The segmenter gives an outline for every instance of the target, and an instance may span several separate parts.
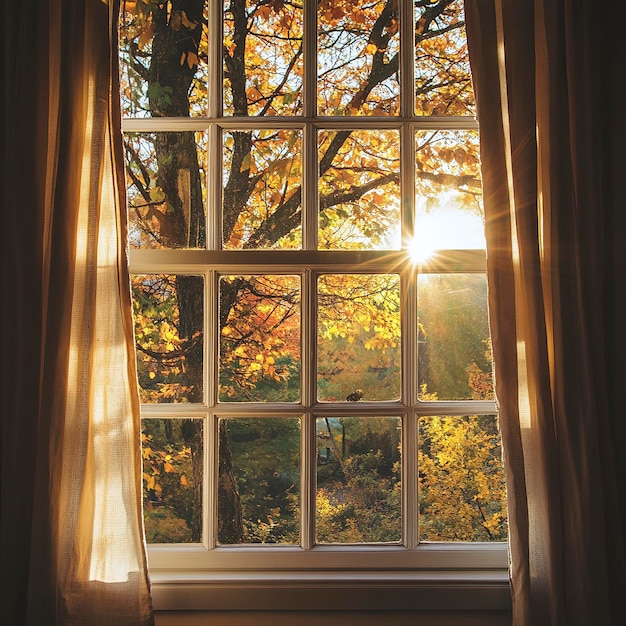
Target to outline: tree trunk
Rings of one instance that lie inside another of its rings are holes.
[[[202,0],[172,2],[170,14],[166,3],[157,8],[153,16],[156,29],[152,43],[152,53],[148,76],[148,89],[150,110],[152,117],[190,117],[189,91],[197,67],[187,62],[189,52],[197,57],[203,8]],[[206,244],[205,218],[196,143],[193,132],[157,133],[154,144],[158,167],[158,183],[167,198],[167,212],[161,217],[161,244],[169,248],[203,248]],[[179,314],[179,338],[188,343],[185,358],[185,370],[191,389],[188,395],[189,402],[203,402],[203,340],[193,335],[204,328],[204,290],[202,282],[195,277],[180,275],[176,279]],[[230,543],[241,543],[243,539],[243,525],[240,499],[233,476],[227,432],[224,427],[220,426],[219,442],[220,456],[218,487],[218,497],[220,509],[219,536],[227,536]],[[194,497],[195,502],[202,502],[204,475],[203,428],[196,420],[185,420],[181,430],[185,445],[191,449]],[[202,533],[202,511],[195,506],[190,524],[193,541],[199,541]]]

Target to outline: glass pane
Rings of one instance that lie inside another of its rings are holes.
[[[300,397],[300,277],[280,275],[254,275],[250,276],[225,276],[220,279],[220,338],[219,401],[260,402],[296,402]]]
[[[219,420],[219,471],[218,508],[218,541],[223,544],[252,543],[299,543],[300,507],[300,418],[229,418]]]
[[[418,457],[419,479],[419,541],[507,541],[507,531],[505,481],[501,458],[501,448],[496,415],[479,416],[429,417],[419,419],[419,440]]]
[[[301,131],[281,130],[224,132],[223,140],[224,150],[223,175],[223,239],[225,248],[300,248],[302,239],[301,222],[301,192],[302,162]]]
[[[316,535],[318,543],[351,543],[398,542],[401,538],[401,419],[397,417],[344,417],[340,418],[320,418],[316,419],[317,447]]]
[[[270,2],[259,2],[251,0],[225,0],[224,5],[224,111],[226,115],[245,116],[258,116],[293,115],[301,113],[302,101],[302,81],[303,69],[302,46],[303,13],[302,4],[274,0]]]
[[[400,144],[398,130],[357,131],[322,131],[318,137],[319,155],[319,213],[318,248],[323,249],[398,249],[400,244],[400,187],[399,164]]]
[[[421,131],[416,134],[416,200],[415,233],[411,253],[417,260],[425,260],[437,250],[454,249],[485,249],[485,243],[478,135],[477,131],[447,130],[449,131]]]
[[[467,47],[463,6],[463,0],[434,0],[430,2],[415,2],[415,77],[416,111],[418,115],[475,115],[475,109]]]
[[[208,3],[185,3],[185,11],[169,2],[122,2],[120,14],[120,70],[122,111],[125,116],[136,117],[184,117],[206,115],[208,84],[207,55],[207,21],[206,10]]]
[[[206,134],[197,132],[161,132],[157,133],[125,133],[126,184],[129,215],[129,243],[132,248],[202,248],[206,246],[205,217],[206,181],[205,173],[206,153]]]
[[[146,539],[148,543],[200,543],[202,535],[203,451],[203,423],[201,419],[150,419],[142,419],[143,496]]]
[[[318,5],[318,114],[323,115],[393,115],[399,113],[399,17],[396,2],[385,0],[375,0],[365,3],[361,2],[341,3],[331,0],[319,0]]]
[[[492,359],[488,321],[486,276],[482,274],[423,274],[418,277],[418,374],[421,400],[493,400]]]
[[[396,275],[337,274],[319,276],[317,289],[318,297],[317,379],[318,399],[322,401],[355,401],[398,400],[401,390],[400,302],[400,280]]]
[[[204,312],[204,278],[199,276],[169,275],[132,275],[133,305],[138,376],[141,403],[154,403],[203,402],[203,334]]]

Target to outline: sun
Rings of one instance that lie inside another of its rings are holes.
[[[435,210],[418,212],[415,219],[413,236],[406,244],[407,253],[414,264],[423,264],[433,258],[439,251],[450,250],[485,249],[485,243],[484,224],[480,215],[460,208],[448,199],[448,206],[439,207]]]
[[[410,260],[415,264],[420,264],[424,263],[433,257],[436,253],[437,249],[431,232],[430,234],[427,229],[421,229],[408,241],[407,250]]]

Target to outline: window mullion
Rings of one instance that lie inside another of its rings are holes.
[[[308,410],[302,418],[301,455],[301,466],[302,470],[301,483],[301,547],[309,551],[315,544],[315,535],[314,522],[315,518],[316,464],[315,417]]]
[[[415,40],[413,10],[413,0],[400,0],[399,4],[400,14],[400,81],[401,88],[400,97],[400,113],[403,118],[411,117],[415,115],[414,62]]]
[[[313,405],[316,399],[316,295],[315,274],[310,270],[303,273],[302,278],[302,311],[301,315],[302,359],[302,403],[307,408]],[[301,544],[304,549],[311,549],[314,544],[315,490],[316,457],[315,448],[315,418],[307,409],[302,417],[301,464]]]
[[[402,273],[401,294],[402,355],[403,383],[403,401],[408,410],[403,417],[402,444],[403,528],[404,545],[411,550],[416,547],[418,540],[417,528],[418,524],[418,479],[417,456],[417,435],[415,411],[417,392],[417,305],[416,271],[414,266],[409,266],[407,270]]]
[[[303,238],[303,250],[313,250],[317,249],[317,211],[318,201],[317,178],[317,138],[315,128],[310,124],[306,124],[303,133],[303,174],[301,207]]]
[[[209,37],[208,62],[208,68],[209,82],[215,86],[223,84],[223,66],[222,62],[223,46],[223,2],[218,1],[208,3],[208,33],[215,33],[215,37]],[[208,113],[209,117],[214,119],[222,115],[223,104],[222,93],[221,89],[207,87],[208,89]]]
[[[317,138],[316,131],[311,123],[307,121],[303,133],[303,182],[301,206],[303,237],[303,250],[315,250],[317,246]],[[303,33],[304,61],[303,102],[303,116],[309,120],[316,115],[317,87],[317,2],[304,2],[304,29]]]
[[[216,124],[211,124],[208,129],[208,144],[206,169],[207,173],[207,215],[206,219],[207,237],[207,246],[209,250],[220,250],[222,243],[222,154],[222,133],[220,127]]]
[[[217,483],[218,479],[217,426],[217,421],[215,416],[211,411],[206,418],[204,430],[204,443],[205,447],[204,462],[204,466],[205,476],[203,494],[204,500],[203,504],[204,518],[203,530],[204,534],[203,543],[209,551],[216,548],[217,530],[218,492]]]
[[[212,410],[205,419],[204,430],[204,468],[205,476],[203,492],[204,500],[203,506],[204,516],[203,530],[205,534],[203,543],[210,551],[216,547],[217,530],[218,456],[217,444],[218,438],[216,433],[217,423]],[[218,341],[219,334],[218,323],[218,304],[217,275],[215,271],[207,270],[205,274],[205,299],[204,358],[205,367],[204,376],[205,401],[209,407],[214,408],[216,401],[217,395]]]
[[[303,99],[302,111],[305,118],[313,118],[317,113],[317,2],[308,2],[304,1],[304,8],[303,42],[304,62]]]

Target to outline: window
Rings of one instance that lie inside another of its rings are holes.
[[[123,2],[120,49],[137,359],[142,408],[145,516],[151,570],[251,571],[496,569],[507,566],[504,487],[492,385],[477,130],[460,1],[226,0],[222,3],[194,1],[175,3]]]

